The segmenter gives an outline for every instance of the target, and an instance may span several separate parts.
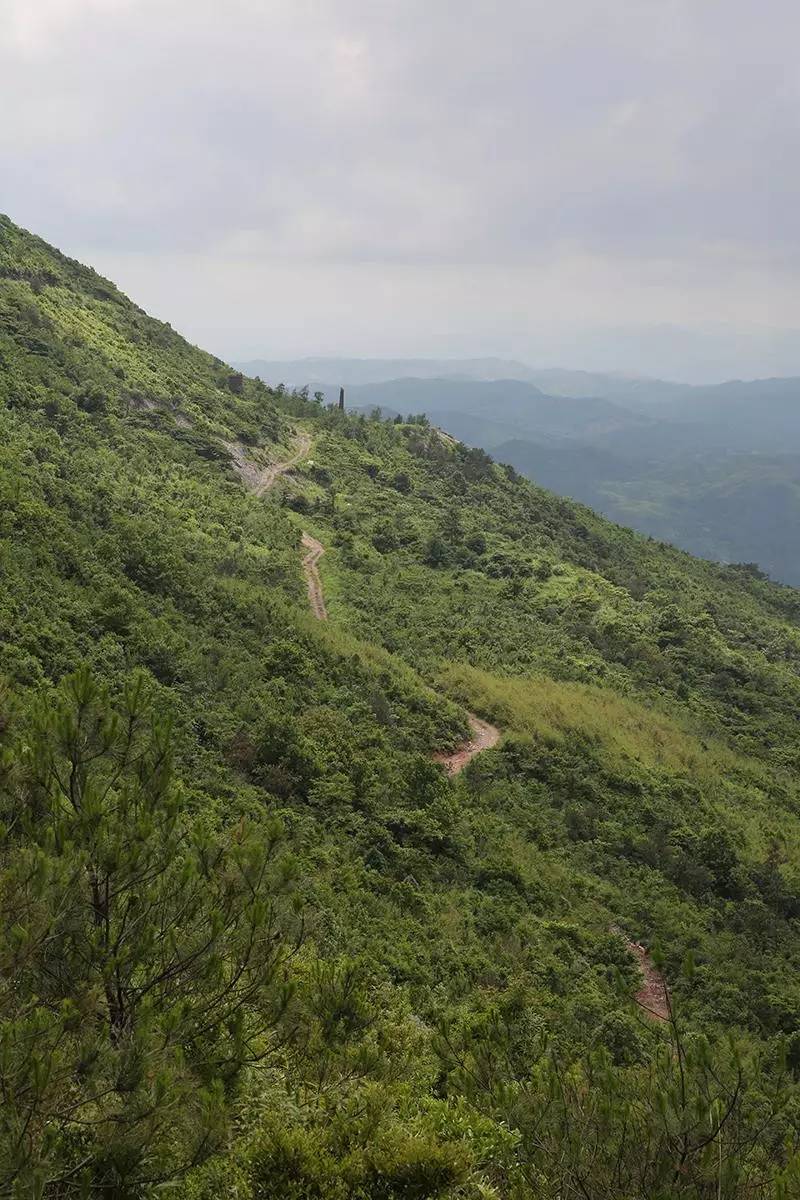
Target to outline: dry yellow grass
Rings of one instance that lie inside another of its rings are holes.
[[[674,719],[633,699],[599,687],[544,677],[501,677],[462,663],[453,663],[443,668],[440,677],[444,689],[455,699],[494,719],[504,728],[556,744],[573,735],[588,737],[606,758],[612,760],[636,760],[648,766],[660,766],[678,772],[696,775],[736,769],[737,757],[719,743],[704,742],[680,727]]]

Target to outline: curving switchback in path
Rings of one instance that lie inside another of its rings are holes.
[[[256,496],[261,496],[274,485],[278,478],[288,473],[307,456],[311,447],[311,435],[305,431],[300,431],[296,439],[293,451],[288,459],[265,466],[261,466],[250,459],[242,443],[224,443],[230,454],[235,469],[249,490]]]
[[[498,728],[470,713],[468,717],[471,736],[450,753],[444,752],[435,753],[432,757],[443,766],[450,777],[459,774],[477,754],[497,746],[501,735]],[[326,548],[316,539],[304,531],[302,535],[302,544],[305,549],[302,565],[306,581],[310,607],[315,617],[320,620],[327,620],[328,616],[318,566],[319,561]]]
[[[443,765],[447,773],[451,777],[460,773],[477,754],[493,748],[498,744],[501,734],[498,728],[472,714],[468,714],[468,720],[471,732],[471,737],[450,753],[441,752],[434,754],[434,760]]]
[[[264,466],[255,463],[248,455],[246,447],[241,443],[224,443],[231,456],[233,465],[246,487],[257,497],[263,496],[280,478],[288,473],[308,456],[311,446],[311,435],[306,431],[299,431],[290,458]],[[302,544],[306,551],[302,561],[302,568],[306,580],[310,605],[313,613],[319,620],[327,620],[327,613],[317,564],[325,551],[321,543],[304,531],[302,535]]]

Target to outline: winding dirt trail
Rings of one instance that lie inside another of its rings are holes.
[[[252,461],[242,443],[226,443],[235,469],[246,487],[257,496],[263,496],[279,478],[289,472],[308,456],[311,446],[311,435],[305,431],[299,431],[291,456],[284,461],[262,466]],[[641,975],[641,985],[636,994],[636,1002],[645,1013],[656,1021],[667,1022],[670,1018],[669,1000],[666,982],[643,945],[630,939],[616,926],[611,930],[622,938],[629,953],[636,959]],[[450,777],[456,776],[479,754],[496,746],[502,735],[497,727],[470,713],[467,718],[472,735],[452,752],[435,752],[432,759],[442,765]],[[301,541],[304,551],[302,565],[311,611],[318,620],[326,621],[328,617],[318,565],[326,549],[323,544],[304,530]],[[444,440],[451,440],[449,436],[439,431]]]
[[[440,752],[433,755],[434,760],[442,764],[451,778],[461,772],[476,755],[497,745],[501,735],[498,728],[472,714],[467,715],[472,736],[451,753]],[[319,560],[325,552],[325,546],[305,531],[302,535],[302,544],[306,551],[302,561],[303,571],[306,579],[309,603],[314,616],[320,620],[327,620],[328,616],[318,566]]]
[[[463,743],[454,751],[449,753],[441,752],[434,754],[434,760],[442,764],[449,775],[454,776],[461,772],[476,755],[497,745],[500,739],[500,730],[491,724],[482,720],[473,714],[467,714],[472,735],[470,739]]]
[[[241,443],[224,443],[230,454],[234,467],[248,490],[258,497],[263,496],[276,482],[280,477],[288,473],[308,456],[311,446],[311,435],[306,431],[299,431],[290,458],[263,467],[249,458],[245,446]],[[317,619],[327,620],[327,612],[317,563],[326,550],[322,544],[304,531],[301,540],[306,552],[302,560],[302,568],[307,584],[310,607]]]
[[[286,460],[262,466],[254,462],[248,456],[245,446],[240,443],[224,443],[230,454],[235,469],[249,490],[256,496],[262,496],[283,475],[287,474],[307,456],[311,447],[311,435],[307,432],[302,430],[298,434],[291,456]]]
[[[288,459],[265,466],[259,465],[249,458],[246,447],[241,443],[225,443],[235,468],[247,489],[257,496],[263,496],[280,477],[288,473],[308,456],[312,442],[311,435],[305,431],[299,431],[292,453]],[[476,755],[497,745],[501,735],[498,728],[472,714],[467,715],[472,736],[451,753],[435,753],[434,760],[442,764],[451,778],[461,772]],[[324,545],[304,530],[300,541],[305,551],[302,561],[302,569],[306,580],[309,603],[313,614],[319,621],[328,619],[318,564],[325,551]]]
[[[320,542],[304,531],[302,535],[302,544],[306,551],[302,561],[302,567],[306,580],[310,607],[315,617],[320,620],[327,620],[328,616],[325,604],[321,581],[318,569],[318,564],[321,557],[325,552],[325,548]]]
[[[641,943],[633,941],[616,927],[612,930],[622,937],[628,951],[636,959],[642,978],[641,986],[637,992],[635,998],[637,1003],[647,1015],[658,1021],[665,1022],[670,1019],[670,1011],[667,987],[665,979],[653,962],[648,951]]]

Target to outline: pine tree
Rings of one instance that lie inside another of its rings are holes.
[[[778,1200],[800,1194],[800,1138],[797,1119],[800,1094],[783,1057],[769,1073],[733,1039],[715,1045],[699,1033],[687,1038],[671,998],[668,1019],[659,1029],[643,1027],[648,1049],[643,1060],[621,1068],[603,1043],[575,1056],[542,1033],[531,1039],[523,1011],[493,1012],[458,1028],[443,1020],[435,1044],[442,1064],[439,1091],[466,1096],[473,1105],[520,1134],[516,1164],[525,1181],[526,1194],[590,1200],[748,1200],[755,1196]]]
[[[291,881],[291,866],[280,855],[280,830],[274,825],[219,834],[206,823],[187,821],[179,786],[172,780],[171,725],[155,713],[141,675],[128,682],[117,712],[87,671],[80,671],[36,705],[31,721],[5,753],[0,781],[4,827],[0,875],[0,1195],[39,1196],[99,1195],[125,1198],[146,1183],[168,1180],[211,1153],[224,1133],[229,1099],[245,1066],[270,1055],[287,998],[285,962],[292,952],[287,905],[281,900]]]

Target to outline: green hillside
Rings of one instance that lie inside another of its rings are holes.
[[[581,443],[536,444],[518,437],[502,443],[491,441],[493,455],[542,485],[584,501],[610,518],[709,559],[753,563],[772,578],[797,586],[800,582],[800,460],[796,454],[764,454],[752,450],[746,454],[675,455],[671,461],[625,460],[606,450]],[[786,446],[797,443],[788,431]],[[726,425],[719,425],[723,437]]]
[[[559,499],[420,422],[388,424],[324,408],[301,394],[270,390],[193,347],[132,304],[111,284],[0,217],[1,658],[0,1061],[0,1197],[216,1197],[309,1199],[786,1197],[798,1194],[800,1031],[800,592],[679,554]],[[465,743],[470,711],[500,727],[503,740],[450,778],[436,759]],[[328,620],[309,613],[301,534],[324,546],[319,568]],[[642,1008],[640,962],[669,988],[664,1020]]]
[[[309,360],[305,363],[254,363],[270,381],[341,380],[347,384],[348,405],[367,414],[378,406],[389,420],[398,414],[425,413],[431,422],[471,446],[481,447],[546,489],[588,505],[610,519],[705,558],[726,563],[752,563],[779,582],[800,586],[800,469],[794,449],[800,440],[800,380],[794,378],[757,380],[704,387],[563,372],[532,372],[521,364],[494,362],[496,371],[509,370],[513,374],[471,378],[465,373],[482,367],[465,361],[463,377],[440,362],[441,377],[429,376],[435,364],[375,362]],[[330,399],[338,398],[339,384],[309,382]],[[384,377],[393,366],[399,377]],[[373,381],[361,378],[370,369]]]

